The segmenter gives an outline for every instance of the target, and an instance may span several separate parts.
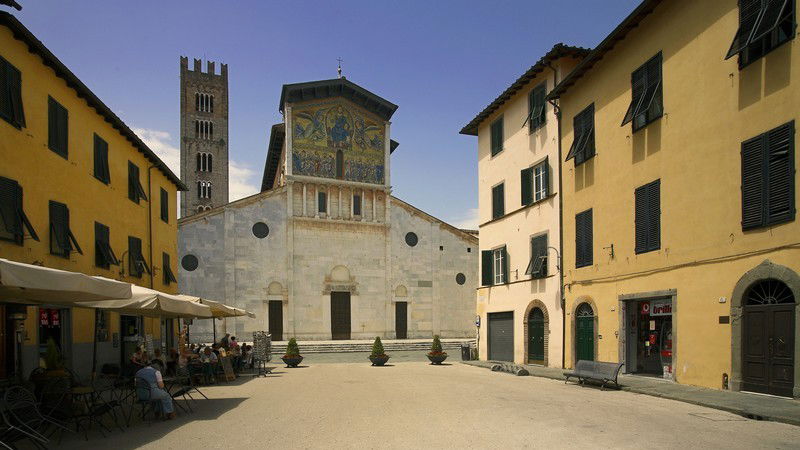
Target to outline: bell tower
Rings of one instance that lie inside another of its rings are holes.
[[[180,156],[181,166],[180,177],[190,190],[181,193],[181,216],[184,217],[228,203],[229,196],[228,187],[229,152],[228,145],[228,76],[226,64],[220,64],[220,73],[215,73],[215,62],[207,61],[206,71],[202,71],[202,61],[194,58],[192,71],[188,66],[188,58],[181,56],[180,61]]]

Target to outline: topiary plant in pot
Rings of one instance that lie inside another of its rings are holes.
[[[390,357],[386,355],[381,341],[380,337],[376,337],[372,347],[372,351],[369,358],[373,366],[382,366],[388,361]]]
[[[298,366],[302,362],[303,358],[300,354],[299,349],[297,342],[295,338],[291,338],[287,345],[287,349],[285,354],[282,358],[283,362],[287,365],[287,368],[293,368]]]
[[[441,343],[439,335],[434,335],[432,346],[430,352],[427,353],[427,357],[431,362],[431,364],[439,365],[449,356],[445,351],[444,353]]]

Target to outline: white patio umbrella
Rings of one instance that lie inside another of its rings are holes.
[[[0,258],[0,302],[11,303],[36,304],[55,304],[71,306],[79,300],[89,300],[99,302],[114,299],[123,299],[130,298],[132,294],[131,284],[124,282],[98,277],[93,277],[82,273],[61,270],[27,264]]]
[[[243,316],[247,316],[251,318],[256,318],[255,314],[246,310],[239,308],[230,306],[223,303],[205,298],[182,294],[175,295],[176,296],[187,301],[196,302],[210,307],[214,318],[238,317]]]
[[[213,314],[211,308],[198,302],[188,301],[178,296],[139,286],[133,284],[131,297],[126,299],[99,301],[81,301],[74,304],[76,306],[112,310],[122,314],[139,315],[154,317],[211,318]]]

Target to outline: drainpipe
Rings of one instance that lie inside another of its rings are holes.
[[[553,100],[548,101],[553,107],[557,122],[557,144],[559,171],[558,184],[559,214],[559,253],[563,256],[563,241],[564,237],[563,232],[563,198],[562,181],[563,177],[561,169],[562,155],[562,147],[561,130],[562,126],[561,117],[561,111],[559,105]],[[565,368],[566,338],[566,319],[564,289],[564,260],[562,259],[559,274],[559,293],[562,312],[562,368]],[[557,72],[550,62],[547,65],[553,73],[554,79],[554,86],[558,84]]]
[[[148,168],[147,178],[148,188],[148,223],[149,245],[150,276],[150,288],[154,290],[154,276],[153,253],[153,242],[152,219],[152,210],[153,202],[151,182],[151,169],[158,167],[154,165],[150,165]]]

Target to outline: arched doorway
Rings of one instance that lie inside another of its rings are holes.
[[[594,323],[595,315],[590,303],[581,303],[576,310],[575,329],[575,357],[576,361],[583,360],[593,361],[595,356],[594,353]]]
[[[543,311],[538,307],[534,307],[530,312],[528,316],[528,361],[532,364],[545,364],[545,320]]]
[[[792,291],[784,282],[776,279],[762,279],[749,286],[744,295],[743,302],[742,346],[742,390],[792,397],[794,384],[795,308],[796,300]]]

